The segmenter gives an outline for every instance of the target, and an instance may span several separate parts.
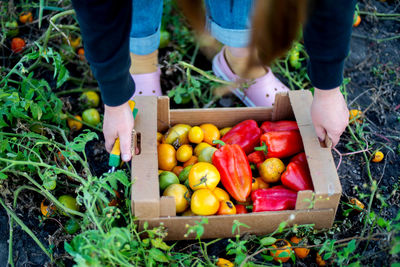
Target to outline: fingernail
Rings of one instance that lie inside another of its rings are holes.
[[[122,160],[126,162],[130,160],[130,155],[128,154],[122,154]]]

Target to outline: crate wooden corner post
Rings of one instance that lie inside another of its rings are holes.
[[[330,148],[322,147],[316,135],[312,122],[310,110],[312,102],[312,96],[310,91],[301,90],[299,91],[291,91],[289,95],[291,106],[294,112],[301,134],[307,159],[309,165],[314,187],[314,194],[303,192],[299,194],[298,199],[303,198],[303,204],[297,202],[296,208],[303,208],[307,205],[314,210],[331,209],[331,215],[317,220],[316,228],[328,228],[332,226],[340,199],[342,190]]]
[[[149,96],[140,96],[135,97],[136,107],[139,111],[135,120],[135,129],[138,135],[140,135],[140,154],[133,157],[131,167],[131,175],[133,183],[131,193],[132,211],[135,216],[141,219],[154,218],[158,218],[160,215],[160,195],[158,177],[158,166],[156,138],[157,126],[157,97]]]

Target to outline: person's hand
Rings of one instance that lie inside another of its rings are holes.
[[[315,88],[314,97],[311,108],[311,114],[313,123],[318,137],[320,141],[324,141],[326,134],[331,139],[334,147],[338,143],[341,135],[344,131],[349,121],[349,112],[345,101],[343,96],[340,91],[339,87],[329,90],[322,90]]]
[[[121,159],[127,163],[131,158],[131,142],[132,130],[134,126],[134,119],[128,102],[127,102],[119,106],[113,107],[105,105],[104,119],[103,126],[103,132],[105,139],[105,144],[106,150],[110,153],[117,137],[120,139],[120,143]]]

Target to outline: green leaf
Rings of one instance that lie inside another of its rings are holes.
[[[160,250],[156,248],[151,248],[149,251],[149,256],[156,261],[161,262],[167,263],[169,261],[166,255]]]
[[[276,242],[276,238],[272,237],[265,237],[260,240],[260,244],[263,246],[268,246],[274,244]]]
[[[347,246],[348,252],[349,254],[355,251],[356,247],[356,241],[354,238],[353,240],[349,242]]]
[[[8,178],[9,177],[5,174],[1,172],[0,173],[0,179],[4,180]]]
[[[391,267],[400,267],[400,262],[396,262],[398,263],[393,263],[392,262]]]
[[[287,223],[288,222],[285,221],[281,222],[278,228],[278,232],[281,233],[287,225]]]
[[[57,79],[57,83],[56,87],[58,88],[67,81],[69,77],[69,73],[67,69],[66,69],[64,65],[61,65],[58,75]]]
[[[43,114],[43,112],[39,105],[35,103],[32,103],[30,107],[30,109],[32,113],[32,117],[37,120],[40,120]]]
[[[155,239],[151,239],[152,246],[156,248],[158,248],[162,250],[169,250],[170,248],[170,246],[169,246],[164,242],[163,241],[161,238],[157,238]]]

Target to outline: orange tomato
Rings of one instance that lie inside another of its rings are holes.
[[[33,17],[31,12],[27,11],[29,12],[22,12],[19,17],[19,21],[24,24],[28,22],[31,23],[33,21]]]
[[[193,149],[190,145],[184,144],[186,145],[181,145],[178,149],[176,155],[177,160],[181,162],[185,162],[189,160],[192,157],[193,153]]]
[[[25,47],[26,43],[25,42],[22,38],[16,37],[14,37],[11,41],[11,49],[14,53],[18,53],[22,51]]]
[[[176,156],[176,152],[173,146],[168,144],[160,144],[158,147],[158,163],[159,169],[167,171],[171,171],[177,164]]]
[[[354,122],[362,123],[362,119],[361,118],[363,114],[362,111],[355,109],[351,109],[349,112],[349,119],[350,123],[356,123]]]
[[[188,137],[190,142],[193,143],[198,144],[202,142],[204,138],[204,134],[203,130],[199,127],[198,126],[194,126],[189,130]]]
[[[210,189],[203,188],[203,189],[196,190],[193,194],[191,200],[191,209],[195,214],[204,216],[211,215],[217,213],[220,204],[218,200],[215,195],[214,195]]]
[[[378,150],[378,152],[377,150],[374,154],[374,158],[373,156],[372,161],[373,162],[377,163],[382,161],[384,157],[384,154],[382,152]]]
[[[230,199],[229,194],[224,190],[218,187],[216,187],[213,191],[214,194],[217,198],[219,202],[224,201],[229,201]]]
[[[86,59],[85,60],[85,55],[84,48],[81,47],[80,49],[79,47],[77,51],[78,57],[81,61],[85,61]]]
[[[184,168],[181,166],[175,166],[172,170],[172,172],[176,174],[178,177],[179,175]]]
[[[258,182],[258,188],[261,189],[265,189],[269,188],[269,184],[265,182],[264,181],[261,177],[257,177],[259,178],[255,178]]]
[[[262,163],[258,166],[258,168],[261,178],[267,183],[274,183],[279,181],[281,176],[281,175],[285,169],[285,166],[283,162],[278,158],[268,158]]]
[[[323,259],[319,253],[317,253],[316,256],[316,262],[318,266],[326,266],[326,261],[324,260]]]
[[[56,206],[52,205],[54,204],[47,205],[44,203],[45,201],[44,199],[41,203],[41,208],[40,206],[41,212],[44,215],[42,216],[48,217],[52,215],[56,210]]]
[[[189,160],[184,163],[183,166],[184,168],[188,166],[193,165],[198,162],[198,158],[196,156],[192,156]]]
[[[258,189],[259,189],[259,183],[257,179],[253,178],[252,179],[252,188],[251,190],[252,192]]]
[[[217,213],[219,215],[229,215],[236,214],[236,208],[235,206],[232,202],[228,200],[229,201],[221,201],[220,204],[219,209]]]
[[[234,264],[230,261],[223,258],[218,258],[218,260],[216,264],[217,267],[234,267]]]
[[[354,14],[355,16],[353,17],[355,17],[353,21],[353,27],[358,27],[361,22],[361,18],[358,14]]]
[[[365,205],[360,201],[356,198],[351,198],[349,202],[357,207],[357,209],[360,213],[365,207]]]
[[[213,145],[213,141],[215,140],[219,140],[220,138],[220,133],[218,129],[215,125],[211,124],[207,123],[209,124],[204,124],[200,125],[200,128],[203,130],[204,134],[204,139],[203,141],[211,145]]]
[[[270,253],[274,260],[278,262],[287,262],[290,258],[291,252],[292,254],[291,244],[286,240],[282,239],[278,239],[272,246],[274,248],[279,248],[275,250],[270,250]]]
[[[310,251],[310,249],[306,248],[294,248],[294,251],[297,257],[301,259],[302,259],[306,258]],[[292,236],[290,240],[293,244],[297,244],[296,245],[300,243],[302,239],[295,236]]]

